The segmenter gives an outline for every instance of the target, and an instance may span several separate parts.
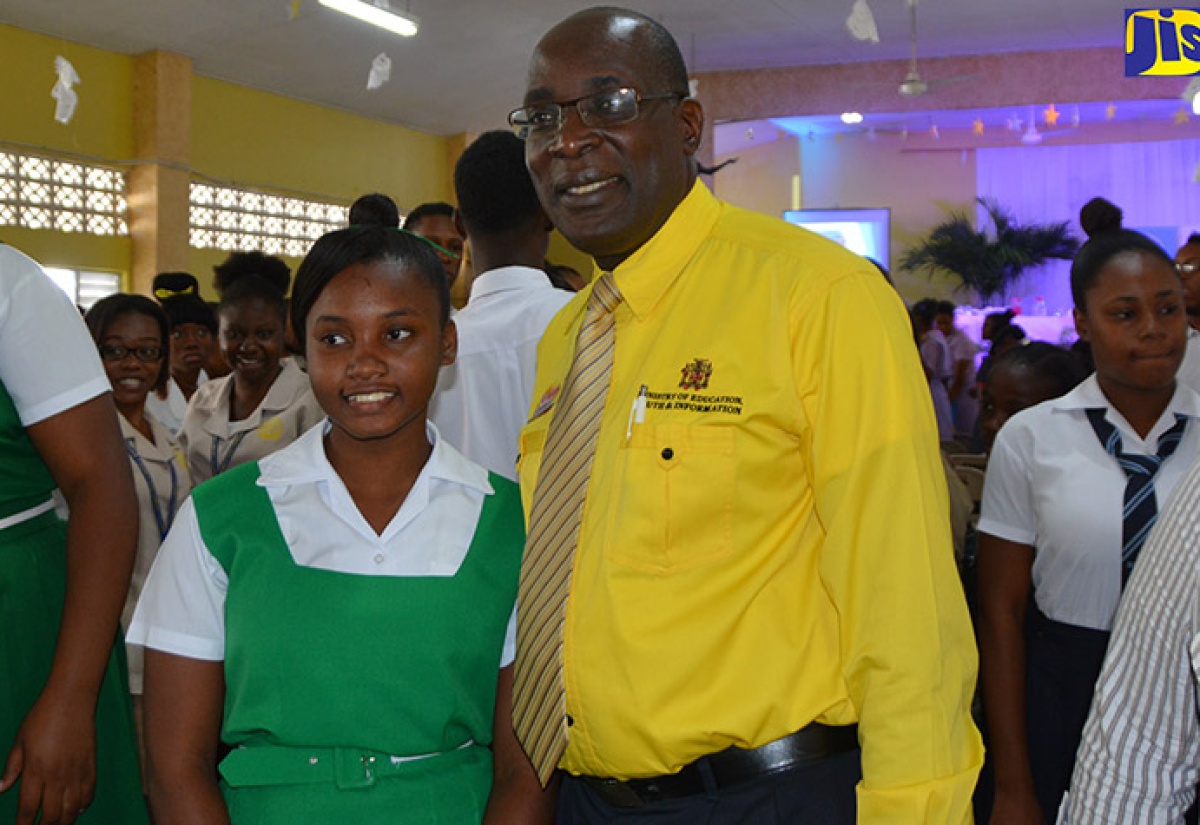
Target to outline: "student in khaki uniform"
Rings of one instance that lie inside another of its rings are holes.
[[[261,458],[290,444],[322,417],[307,376],[291,359],[285,358],[286,305],[284,297],[291,275],[282,261],[257,253],[236,253],[217,269],[217,286],[222,296],[218,311],[220,349],[232,371],[228,376],[205,383],[192,397],[178,437],[186,457],[193,486],[233,467]]]
[[[140,295],[118,294],[101,299],[88,311],[85,321],[98,348],[112,391],[125,446],[131,464],[138,501],[138,550],[121,620],[122,629],[127,629],[151,565],[179,507],[192,488],[182,452],[166,426],[147,412],[147,398],[169,379],[169,320],[158,304]],[[127,645],[130,690],[140,746],[144,757],[144,738],[142,734],[143,650],[139,645]]]

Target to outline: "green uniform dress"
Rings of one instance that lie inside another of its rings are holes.
[[[0,760],[6,757],[22,721],[43,688],[50,671],[64,602],[66,574],[66,526],[52,510],[0,531]],[[96,793],[86,813],[75,821],[83,825],[138,825],[149,822],[142,796],[132,717],[125,675],[122,644],[114,644],[99,696],[96,717]],[[56,485],[25,431],[8,391],[0,383],[0,520],[21,513],[48,500]],[[15,822],[20,785],[0,795],[0,824]]]
[[[302,566],[294,562],[265,489],[257,484],[258,462],[238,467],[195,489],[193,496],[202,539],[229,578],[225,604],[225,702],[222,739],[234,749],[221,764],[222,788],[233,822],[260,825],[308,823],[479,823],[486,805],[492,778],[491,742],[495,694],[505,634],[515,600],[524,537],[517,485],[493,474],[488,477],[495,494],[486,497],[468,553],[454,576],[365,576]]]

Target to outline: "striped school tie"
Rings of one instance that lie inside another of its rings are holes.
[[[1106,418],[1104,408],[1091,408],[1085,412],[1100,442],[1108,453],[1113,456],[1126,474],[1127,480],[1124,497],[1122,540],[1122,587],[1126,583],[1138,556],[1157,518],[1157,507],[1154,484],[1154,479],[1163,462],[1175,452],[1185,432],[1188,420],[1186,416],[1176,414],[1176,424],[1159,438],[1157,455],[1126,454],[1122,450],[1121,435]]]
[[[613,311],[622,299],[610,273],[604,273],[594,286],[577,339],[575,355],[564,384],[562,396],[553,413],[533,497],[518,597],[517,653],[515,662],[513,711],[515,731],[545,787],[567,747],[567,721],[562,668],[563,627],[568,589],[599,426],[611,377],[615,339]]]

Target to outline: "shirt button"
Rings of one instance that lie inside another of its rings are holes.
[[[661,457],[665,460],[669,460],[673,459],[674,453],[672,448],[666,446],[661,453]]]
[[[385,556],[381,553],[379,553],[374,556],[374,560],[376,564],[382,564],[385,560]]]

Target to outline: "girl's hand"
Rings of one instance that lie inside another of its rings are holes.
[[[3,776],[0,780],[0,792],[8,791],[20,777],[21,785],[16,825],[33,825],[40,811],[42,825],[68,825],[86,810],[93,798],[95,787],[95,737],[94,710],[88,702],[61,700],[44,693],[35,703],[21,725],[7,759]]]

